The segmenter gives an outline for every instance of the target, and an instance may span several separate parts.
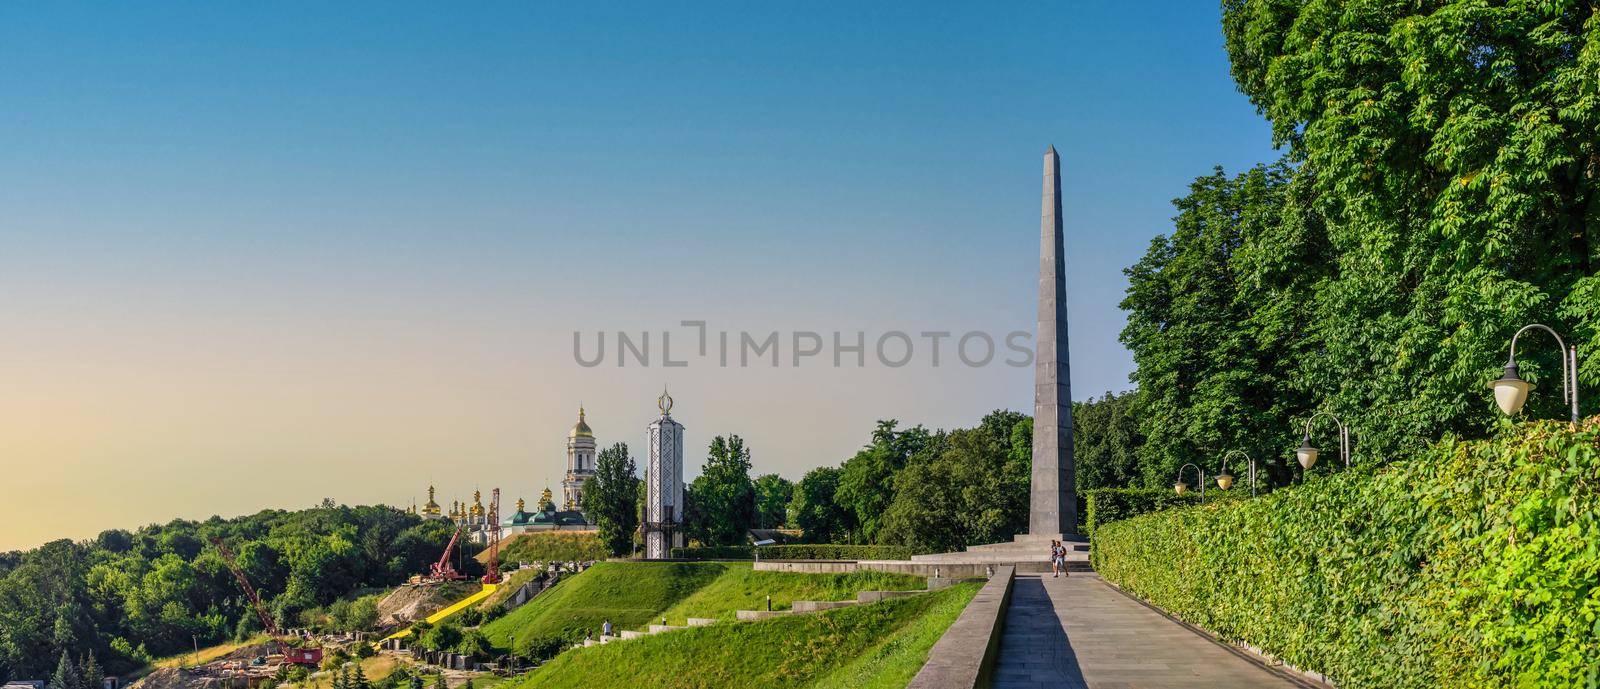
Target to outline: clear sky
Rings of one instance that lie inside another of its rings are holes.
[[[435,482],[444,501],[499,485],[510,502],[560,485],[566,433],[581,402],[601,443],[628,442],[639,456],[660,387],[670,384],[695,466],[712,434],[741,433],[753,447],[755,470],[790,476],[847,458],[881,417],[938,427],[971,425],[992,408],[1032,411],[1031,368],[961,366],[949,348],[937,367],[923,350],[906,367],[879,366],[871,346],[883,332],[1034,330],[1041,156],[1052,143],[1062,154],[1074,397],[1129,388],[1130,357],[1117,341],[1125,268],[1170,224],[1170,200],[1218,163],[1233,171],[1274,158],[1266,125],[1229,79],[1215,2],[1018,3],[867,9],[852,3],[645,4],[573,9],[586,3],[94,3],[0,3],[0,523],[0,549],[160,521],[338,502],[407,504]],[[781,332],[783,366],[718,367],[713,353],[684,367],[651,366],[574,363],[573,333],[671,331],[673,360],[697,346],[682,320],[705,320],[710,331]],[[867,333],[868,365],[833,369],[829,350],[795,368],[787,339],[792,331]]]

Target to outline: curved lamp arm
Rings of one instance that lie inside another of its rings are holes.
[[[1574,346],[1570,349],[1556,330],[1541,324],[1530,324],[1518,330],[1513,336],[1506,368],[1508,373],[1514,375],[1516,371],[1516,347],[1518,338],[1524,333],[1533,329],[1541,330],[1551,335],[1557,342],[1562,359],[1563,401],[1570,405],[1571,421],[1575,428],[1579,420],[1576,350]]]
[[[1331,418],[1338,426],[1341,456],[1347,468],[1351,465],[1349,434],[1348,428],[1340,418],[1328,411],[1318,411],[1306,420],[1304,427],[1303,443],[1309,444],[1311,427],[1313,421],[1318,418],[1324,416]]]
[[[1248,478],[1251,485],[1252,496],[1256,496],[1256,474],[1257,470],[1255,460],[1241,450],[1235,449],[1225,452],[1221,459],[1223,472],[1226,473],[1226,463],[1228,458],[1236,454],[1246,459],[1249,464],[1249,469]]]
[[[1192,463],[1186,463],[1180,467],[1178,474],[1178,481],[1181,485],[1184,469],[1190,467],[1194,468],[1198,477],[1198,484],[1201,495],[1201,501],[1204,502],[1205,488],[1205,476],[1203,469]]]

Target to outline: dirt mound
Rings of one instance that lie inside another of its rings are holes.
[[[128,689],[227,689],[236,683],[220,677],[199,674],[177,668],[164,668],[155,671],[129,686]]]
[[[271,645],[267,644],[256,644],[243,646],[228,653],[217,659],[220,660],[242,660],[247,661],[259,657],[270,655],[278,652],[278,649]]]
[[[401,625],[422,619],[439,610],[472,593],[477,587],[453,583],[415,586],[407,585],[398,587],[378,603],[379,625]]]

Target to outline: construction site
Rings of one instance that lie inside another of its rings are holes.
[[[159,667],[129,686],[133,689],[252,689],[329,672],[332,665],[386,655],[397,665],[425,665],[430,658],[405,651],[416,624],[435,625],[489,598],[502,584],[500,560],[500,490],[496,487],[478,519],[455,519],[450,540],[434,562],[391,591],[379,601],[376,631],[320,635],[308,629],[281,627],[244,571],[232,549],[220,539],[211,538],[211,545],[225,562],[240,591],[254,611],[264,632],[264,640],[238,645],[212,657],[202,658],[197,647],[194,657],[181,658],[170,666]],[[443,673],[451,685],[463,683],[475,672],[493,672],[495,665],[468,661],[462,656],[435,658],[434,673]],[[480,557],[485,573],[477,578],[463,574],[463,547],[470,528],[480,526],[486,546]],[[520,590],[513,600],[524,603],[529,593]]]

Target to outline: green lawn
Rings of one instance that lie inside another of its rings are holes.
[[[582,639],[587,630],[598,634],[602,623],[609,619],[617,630],[639,628],[658,618],[662,612],[724,574],[730,565],[722,563],[642,563],[602,562],[575,576],[569,577],[520,608],[484,626],[483,631],[493,645],[504,650],[520,651],[529,641],[556,636],[572,640]]]
[[[755,571],[750,563],[726,563],[727,570],[715,580],[681,600],[663,613],[669,624],[684,625],[688,617],[714,618],[732,621],[736,610],[759,610],[764,608],[766,596],[772,596],[773,609],[788,609],[795,600],[814,600],[829,601],[854,599],[858,592],[872,590],[920,590],[926,588],[926,578],[915,576],[867,571],[844,574],[807,574]],[[658,615],[652,622],[660,622]]]
[[[504,562],[517,562],[582,561],[604,560],[609,554],[594,531],[554,531],[550,532],[533,532],[516,535],[501,544],[500,559]],[[475,557],[481,562],[487,562],[489,552],[485,549]]]
[[[981,587],[981,583],[960,584],[961,593],[942,597],[932,603],[924,613],[896,631],[892,636],[811,684],[814,689],[903,689],[926,662],[929,651]]]
[[[563,687],[634,686],[698,689],[754,687],[903,687],[922,664],[928,650],[979,588],[979,584],[962,584],[939,592],[819,613],[797,615],[758,622],[724,623],[569,651],[522,678],[506,689],[558,689]]]

